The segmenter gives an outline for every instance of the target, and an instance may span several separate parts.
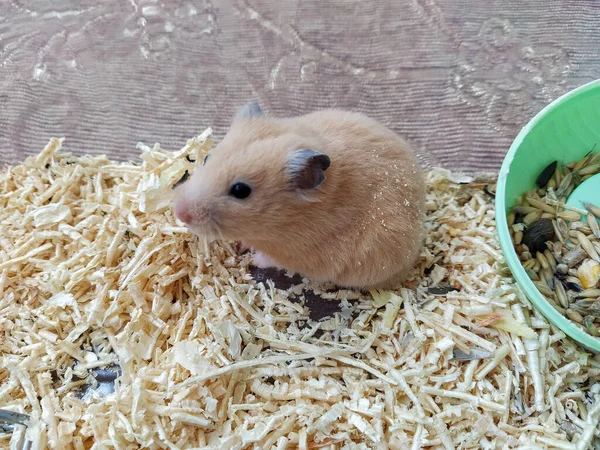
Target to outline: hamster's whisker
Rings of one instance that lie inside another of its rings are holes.
[[[224,236],[222,232],[222,231],[218,225],[214,224],[213,227],[214,230],[218,236],[218,239],[222,242],[223,242],[227,241]]]
[[[210,247],[208,242],[208,238],[205,236],[204,235],[203,240],[205,252],[205,258],[206,258],[210,257],[211,253],[210,252]]]

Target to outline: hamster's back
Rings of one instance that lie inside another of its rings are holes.
[[[322,246],[328,246],[328,254],[336,254],[338,277],[343,284],[352,285],[360,279],[370,279],[375,287],[382,279],[395,281],[402,278],[417,259],[421,248],[425,185],[422,173],[415,156],[404,139],[384,126],[361,114],[337,110],[326,110],[315,112],[289,121],[301,132],[314,133],[326,146],[318,150],[330,155],[331,166],[327,173],[329,185],[324,187],[328,192],[322,206],[324,221],[335,221],[336,239],[324,239]],[[322,229],[332,229],[331,224],[322,223]]]

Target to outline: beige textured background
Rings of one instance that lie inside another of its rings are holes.
[[[269,113],[281,115],[297,114],[324,107],[343,107],[368,113],[410,139],[426,165],[436,164],[465,171],[497,170],[513,137],[532,115],[556,97],[581,84],[600,77],[600,3],[592,0],[391,0],[387,1],[325,0],[161,0],[0,0],[0,164],[15,163],[40,150],[51,136],[67,136],[66,148],[76,153],[106,153],[117,159],[135,158],[137,141],[160,142],[168,149],[179,149],[186,139],[212,125],[218,137],[223,135],[236,106],[255,96]]]

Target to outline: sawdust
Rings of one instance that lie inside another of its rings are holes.
[[[139,448],[158,449],[283,449],[556,448],[582,450],[598,444],[600,407],[600,358],[582,350],[536,312],[513,284],[496,241],[493,203],[479,182],[438,169],[428,174],[427,237],[420,264],[411,280],[398,292],[373,292],[373,297],[354,292],[326,292],[327,287],[304,283],[282,291],[269,282],[256,284],[249,272],[249,255],[239,256],[227,243],[203,245],[174,218],[170,208],[171,189],[212,147],[209,130],[175,153],[141,145],[141,163],[118,164],[101,157],[75,157],[61,152],[61,141],[54,138],[40,154],[0,174],[0,408],[30,415],[28,425],[0,428],[0,446],[18,448],[27,438],[35,449]],[[295,299],[310,290],[339,302],[339,313],[318,323],[310,319],[306,305]]]

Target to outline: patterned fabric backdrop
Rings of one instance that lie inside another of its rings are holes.
[[[437,165],[469,172],[497,170],[514,136],[533,115],[554,98],[583,83],[600,77],[600,2],[585,0],[494,0],[325,0],[52,0],[0,0],[0,165],[16,163],[41,150],[51,136],[66,136],[66,149],[78,153],[103,153],[120,160],[137,156],[136,142],[161,143],[166,149],[179,149],[188,138],[212,126],[218,138],[224,134],[236,107],[255,96],[271,115],[295,115],[326,107],[340,107],[365,112],[410,139],[426,166]]]

